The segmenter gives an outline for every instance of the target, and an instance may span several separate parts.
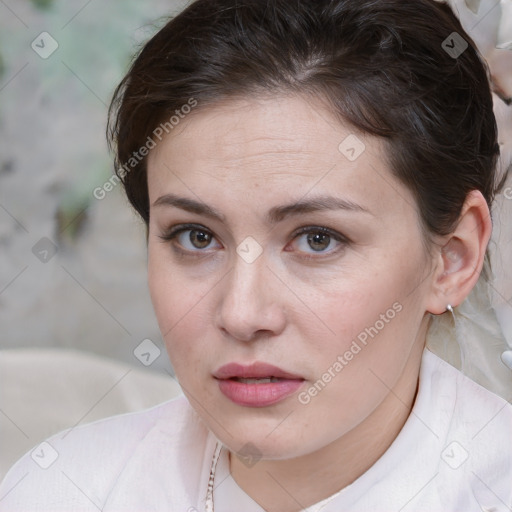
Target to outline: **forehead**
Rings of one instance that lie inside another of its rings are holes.
[[[378,209],[394,206],[409,210],[414,209],[412,195],[392,174],[386,162],[386,150],[383,140],[357,132],[328,111],[326,104],[313,98],[300,96],[277,96],[272,98],[233,99],[201,109],[186,117],[151,151],[148,161],[148,184],[151,203],[171,188],[205,197],[217,195],[217,199],[253,195],[258,191],[263,201],[267,202],[278,196],[297,198],[306,194],[341,193],[346,199],[363,204],[371,204]]]
[[[345,127],[331,116],[319,100],[300,96],[276,96],[250,99],[246,98],[228,99],[202,109],[200,108],[187,117],[164,139],[164,143],[157,146],[150,156],[150,163],[160,156],[163,150],[168,153],[178,150],[180,156],[184,156],[180,148],[195,149],[187,155],[195,160],[204,160],[215,166],[215,161],[236,165],[239,158],[249,163],[252,158],[259,159],[263,157],[277,162],[283,158],[304,159],[308,153],[329,155],[337,152],[341,136],[350,134],[351,130]],[[331,132],[331,137],[325,137],[325,131]]]

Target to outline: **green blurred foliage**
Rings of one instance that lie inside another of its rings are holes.
[[[48,9],[54,2],[54,0],[31,0],[34,6],[40,9]]]

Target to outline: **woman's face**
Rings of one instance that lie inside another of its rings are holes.
[[[302,97],[280,97],[271,99],[231,100],[186,116],[151,152],[148,162],[150,213],[148,252],[149,286],[156,314],[175,372],[189,401],[216,436],[234,452],[251,445],[264,458],[283,459],[307,454],[328,445],[358,425],[383,403],[403,373],[410,357],[424,341],[425,312],[430,289],[429,260],[425,252],[416,206],[411,193],[390,174],[381,140],[358,134],[329,115],[325,108]]]

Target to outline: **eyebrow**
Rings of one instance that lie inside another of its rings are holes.
[[[271,208],[267,214],[267,222],[270,224],[275,224],[289,217],[311,212],[331,210],[339,210],[372,214],[368,209],[358,204],[351,201],[336,197],[324,195],[305,200],[301,200],[285,205]],[[225,216],[219,211],[205,203],[188,198],[178,196],[174,194],[165,194],[157,199],[153,204],[152,207],[168,206],[177,208],[223,222],[226,220]]]

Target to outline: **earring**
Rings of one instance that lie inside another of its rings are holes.
[[[459,346],[460,362],[461,366],[460,368],[463,373],[465,372],[466,364],[466,358],[464,340],[465,336],[461,336],[460,330],[463,326],[459,320],[455,315],[454,309],[452,305],[448,304],[445,310],[450,312],[454,323],[455,335],[457,342]],[[459,335],[456,333],[459,332]]]

